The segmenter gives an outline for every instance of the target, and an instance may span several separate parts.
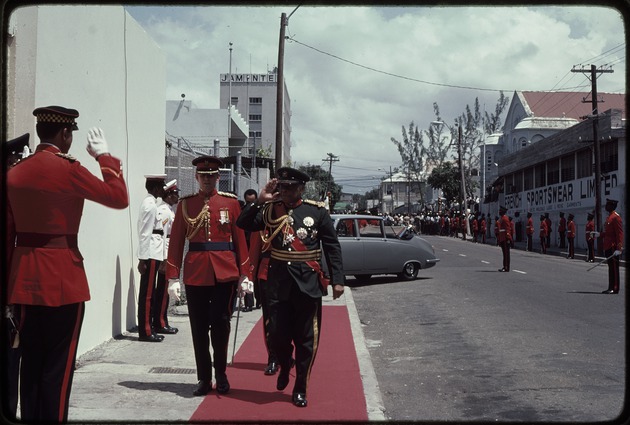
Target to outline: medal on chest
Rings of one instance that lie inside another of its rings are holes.
[[[226,208],[224,208],[219,210],[219,222],[222,224],[227,224],[230,222],[229,213],[228,209]]]
[[[294,222],[293,214],[293,210],[288,210],[288,216],[286,220],[286,224],[283,229],[283,236],[282,245],[285,246],[291,244],[295,239],[295,235],[294,235],[292,226]]]

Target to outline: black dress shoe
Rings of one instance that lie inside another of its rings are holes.
[[[506,272],[509,270],[504,269],[506,268],[502,268],[497,270],[500,272]]]
[[[278,370],[278,365],[276,362],[272,361],[268,363],[268,364],[264,371],[264,374],[267,375],[275,375]]]
[[[176,328],[169,326],[165,326],[167,327],[160,328],[156,330],[156,333],[163,334],[175,334],[178,332],[178,328]]]
[[[228,381],[227,376],[220,376],[222,377],[217,376],[216,381],[216,388],[218,393],[221,394],[226,394],[228,393],[230,389],[230,385]]]
[[[212,391],[212,387],[211,382],[201,381],[199,381],[196,389],[193,393],[194,396],[200,396],[205,395]]]
[[[305,407],[307,406],[307,402],[306,395],[302,393],[294,393],[292,399],[294,405],[298,407]]]
[[[285,389],[287,386],[289,382],[289,374],[290,368],[285,368],[281,367],[280,372],[277,379],[277,390],[281,391]]]
[[[606,290],[601,292],[603,293],[601,294],[613,294],[618,293],[613,291],[613,290]]]
[[[164,338],[161,336],[154,334],[145,336],[143,335],[139,336],[139,341],[148,342],[161,342]]]

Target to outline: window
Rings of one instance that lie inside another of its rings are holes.
[[[559,183],[559,159],[557,158],[547,162],[547,185],[550,185]]]
[[[600,144],[600,149],[601,173],[607,173],[618,170],[618,144],[616,140],[614,141]]]
[[[356,230],[354,226],[354,219],[344,219],[339,221],[336,227],[337,237],[356,237]]]
[[[514,181],[513,186],[514,186],[512,194],[513,193],[517,193],[522,191],[523,189],[523,175],[522,171],[519,171],[514,174]]]
[[[359,232],[362,237],[383,237],[383,233],[380,225],[381,221],[379,220],[374,220],[358,219],[359,228]]]
[[[577,152],[577,178],[579,179],[592,176],[593,175],[592,158],[592,153],[590,147],[589,149],[585,149]]]
[[[236,105],[234,106],[238,105],[239,98],[237,97],[231,97],[231,105]]]
[[[260,114],[250,114],[249,117],[249,121],[262,121],[262,115]]]
[[[262,98],[260,97],[250,97],[249,100],[250,105],[253,104],[262,104]]]
[[[523,189],[525,190],[529,190],[533,189],[534,185],[534,167],[530,167],[526,169],[525,169],[523,175],[524,173],[523,180],[524,185]]]
[[[561,158],[561,181],[563,182],[570,181],[575,179],[575,158],[574,154],[569,154]]]
[[[545,176],[546,170],[545,164],[543,163],[542,163],[535,166],[535,187],[540,187],[545,186],[546,182]]]
[[[262,138],[262,131],[250,131],[249,134],[249,138],[253,138],[260,139]]]

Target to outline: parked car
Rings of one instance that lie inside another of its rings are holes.
[[[333,219],[342,251],[344,275],[352,275],[361,280],[368,280],[372,275],[383,274],[397,274],[400,278],[408,280],[416,279],[420,269],[425,269],[435,266],[439,261],[431,244],[414,233],[412,229],[404,226],[386,226],[382,217],[366,215],[344,214],[332,214]]]

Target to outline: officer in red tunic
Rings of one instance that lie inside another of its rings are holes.
[[[485,214],[482,214],[480,224],[480,231],[482,242],[484,245],[486,242],[486,238],[487,226],[486,221]]]
[[[559,215],[559,223],[558,227],[559,239],[559,248],[565,248],[566,246],[565,239],[567,231],[567,220],[564,216],[564,212],[560,212]]]
[[[510,272],[510,249],[512,242],[512,228],[510,220],[506,214],[507,210],[505,207],[501,206],[499,212],[500,217],[498,221],[498,242],[503,254],[503,267],[497,271],[502,272]]]
[[[548,233],[549,233],[546,219],[547,218],[543,215],[540,216],[540,221],[539,234],[541,246],[541,253],[546,255],[547,251],[547,241]]]
[[[603,247],[605,255],[608,259],[609,275],[609,282],[608,289],[602,292],[605,294],[618,294],[620,285],[619,266],[620,258],[622,253],[624,237],[622,221],[621,217],[615,210],[618,204],[617,200],[606,198],[605,210],[610,214],[606,220],[602,234],[603,238]],[[594,235],[597,238],[599,235],[596,231]]]
[[[305,184],[309,179],[308,175],[294,168],[284,167],[277,170],[276,178],[272,179],[261,192],[256,202],[247,204],[236,223],[247,231],[265,231],[263,251],[272,251],[268,269],[267,284],[270,303],[270,339],[280,364],[276,387],[280,392],[288,386],[292,352],[295,345],[296,376],[292,397],[293,404],[299,407],[307,407],[307,389],[308,379],[315,359],[320,336],[322,296],[326,294],[329,281],[333,286],[333,299],[340,297],[344,290],[341,250],[332,219],[323,204],[301,199]],[[322,248],[328,268],[325,274],[321,264]]]
[[[527,239],[527,244],[526,251],[532,252],[533,248],[533,242],[534,226],[531,212],[528,212],[527,215],[526,235]]]
[[[478,225],[477,214],[473,215],[472,225],[473,237],[473,242],[476,243],[478,242],[479,230]]]
[[[68,153],[73,141],[73,131],[78,129],[75,119],[80,115],[76,110],[55,106],[36,108],[33,113],[37,118],[37,134],[41,142],[33,154],[17,163],[7,174],[7,218],[8,242],[9,264],[8,301],[20,311],[19,343],[22,348],[20,383],[21,420],[26,423],[66,422],[79,336],[84,315],[84,303],[90,299],[89,288],[77,239],[84,202],[88,200],[121,210],[128,206],[128,194],[121,168],[121,161],[109,154],[106,140],[101,129],[89,129],[87,150],[99,163],[103,180],[93,175]]]
[[[587,217],[587,221],[585,229],[585,236],[587,243],[588,251],[587,258],[586,262],[594,262],[595,258],[594,253],[594,243],[595,237],[594,239],[595,226],[593,220],[594,216],[592,213],[588,213]]]
[[[179,277],[183,263],[183,282],[185,286],[198,381],[197,387],[193,394],[197,396],[204,395],[212,390],[212,374],[213,360],[217,392],[224,395],[231,389],[226,373],[229,334],[236,284],[245,281],[249,275],[250,264],[245,234],[235,223],[240,213],[241,207],[235,195],[217,191],[219,168],[224,164],[220,159],[212,156],[199,156],[191,162],[196,170],[196,179],[200,188],[198,193],[180,198],[171,230],[166,269],[166,275],[171,289]],[[189,249],[184,259],[184,247],[187,239]],[[210,341],[212,345],[214,360],[209,351]]]
[[[566,225],[566,235],[568,242],[568,252],[567,259],[574,259],[574,244],[576,233],[576,226],[574,220],[574,215],[569,213],[568,218]]]

